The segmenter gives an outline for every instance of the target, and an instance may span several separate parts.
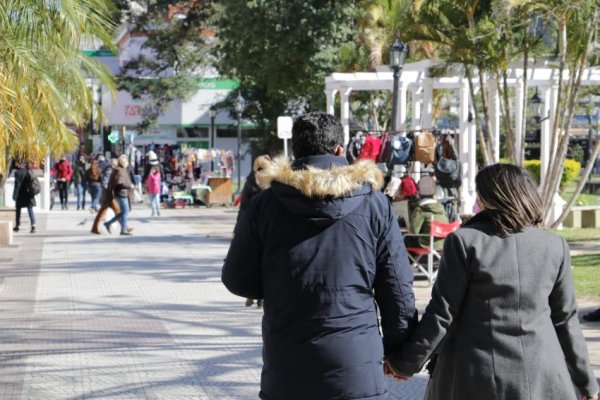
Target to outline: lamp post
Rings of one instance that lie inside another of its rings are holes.
[[[537,124],[548,118],[542,118],[543,108],[544,103],[541,97],[539,96],[537,87],[536,86],[536,91],[534,95],[532,97],[530,101],[530,110]]]
[[[209,109],[209,115],[211,123],[210,133],[209,138],[209,147],[211,150],[214,149],[215,145],[215,120],[217,112],[216,108],[213,104]],[[214,160],[211,154],[211,173],[214,173]]]
[[[237,192],[241,192],[241,130],[241,120],[242,114],[245,108],[245,101],[240,92],[238,95],[235,101],[235,105],[234,105],[238,120],[237,148]]]
[[[395,132],[398,128],[397,123],[398,105],[399,83],[400,74],[406,58],[407,50],[405,44],[397,37],[389,50],[390,66],[393,71],[393,93],[392,116],[392,128]]]

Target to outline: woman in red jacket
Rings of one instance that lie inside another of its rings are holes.
[[[58,163],[51,169],[51,175],[55,175],[57,182],[61,204],[62,210],[67,209],[68,195],[68,190],[70,182],[72,177],[73,171],[72,166],[65,156],[62,156]]]

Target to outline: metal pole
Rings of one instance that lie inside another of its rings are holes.
[[[211,124],[210,143],[210,150],[213,150],[215,146],[215,118],[213,115],[211,118]],[[211,172],[214,173],[214,160],[211,153]]]
[[[393,88],[392,121],[392,130],[397,132],[398,128],[397,125],[398,103],[399,85],[400,71],[400,67],[394,67],[393,74]]]
[[[241,192],[241,113],[238,113],[238,125],[237,146],[237,192]]]

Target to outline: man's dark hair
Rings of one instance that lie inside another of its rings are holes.
[[[344,142],[344,135],[343,128],[339,120],[332,115],[318,111],[308,113],[303,115],[296,120],[292,128],[292,150],[295,158],[300,158],[314,155],[333,154],[338,145],[343,146]]]

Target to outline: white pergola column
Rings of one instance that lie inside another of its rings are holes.
[[[400,129],[404,129],[405,127],[407,116],[407,89],[405,84],[401,80],[399,83],[399,88],[398,111],[397,115],[396,126],[400,128]]]
[[[543,187],[546,178],[549,160],[550,158],[550,119],[546,118],[549,114],[551,105],[550,102],[550,89],[547,87],[542,87],[540,95],[541,95],[543,102],[542,119],[540,129],[541,129],[540,146],[540,187]]]
[[[416,88],[411,91],[412,114],[412,129],[421,129],[421,98],[420,89]]]
[[[515,147],[515,156],[517,159],[520,157],[522,149],[521,148],[521,143],[522,137],[526,134],[523,131],[523,116],[522,111],[525,106],[525,99],[522,81],[519,80],[515,86],[514,121],[515,125],[514,130],[515,135],[514,139]]]
[[[42,187],[43,192],[41,197],[42,201],[41,200],[40,208],[45,211],[49,211],[50,209],[50,166],[51,161],[49,153],[45,156],[44,167],[44,177]]]
[[[475,125],[469,122],[470,98],[468,83],[463,81],[459,89],[459,139],[459,157],[462,169],[462,183],[459,192],[460,195],[459,214],[471,214],[475,198],[473,188],[470,183],[470,177],[475,175],[475,171],[476,167],[475,163],[471,163],[470,155],[476,153],[475,148],[471,147],[470,132],[470,125]]]
[[[352,91],[352,88],[345,88],[340,91],[341,113],[341,123],[343,127],[344,131],[344,145],[346,146],[349,142],[349,129],[350,107],[350,95]]]
[[[490,119],[491,125],[491,135],[493,139],[494,143],[494,162],[498,162],[500,157],[500,103],[499,94],[497,88],[496,80],[491,78],[488,82],[489,104]]]
[[[412,90],[411,96],[412,110],[412,128],[416,130],[421,128],[421,98],[420,87]],[[420,179],[421,163],[416,161],[412,163],[412,177],[417,183]],[[418,132],[415,132],[415,135],[418,135]]]
[[[338,91],[334,89],[335,90],[325,90],[326,102],[326,111],[328,114],[335,115],[335,99]]]
[[[433,120],[433,78],[424,78],[423,81],[423,114],[422,118],[423,122],[423,128],[427,129],[432,128]]]

